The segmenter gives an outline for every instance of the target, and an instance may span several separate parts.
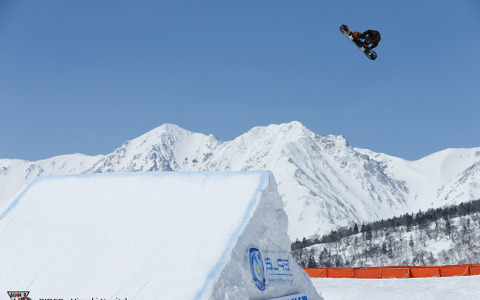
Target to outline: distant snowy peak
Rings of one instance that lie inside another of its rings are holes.
[[[292,121],[294,122],[279,124],[274,124],[266,126],[258,126],[253,128],[244,134],[239,137],[244,138],[253,137],[253,138],[262,136],[267,137],[275,137],[276,139],[280,139],[286,142],[290,140],[296,140],[304,136],[311,136],[315,135],[315,134],[298,121]]]
[[[477,183],[480,178],[480,174],[478,167],[480,164],[480,147],[475,148],[467,148],[447,149],[437,152],[415,161],[409,161],[383,154],[376,153],[369,150],[357,149],[358,151],[363,153],[385,166],[385,171],[388,175],[399,179],[406,182],[407,186],[410,187],[410,196],[413,198],[410,204],[410,208],[414,211],[420,209],[425,210],[432,207],[451,205],[480,198],[480,188]]]
[[[456,176],[446,184],[438,189],[438,199],[443,202],[447,205],[458,204],[465,201],[465,199],[480,199],[480,161],[477,161],[472,165]]]
[[[0,160],[0,205],[19,192],[21,188],[39,176],[86,173],[167,171],[224,171],[269,170],[273,172],[290,221],[289,233],[292,239],[324,233],[338,227],[397,216],[406,213],[480,198],[480,148],[466,149],[447,149],[413,162],[364,149],[352,148],[343,136],[331,135],[323,136],[316,134],[299,122],[294,122],[255,127],[231,141],[219,141],[215,136],[191,132],[171,124],[165,124],[125,143],[108,155],[90,156],[78,154],[60,156],[34,162],[15,160]]]
[[[128,141],[111,153],[105,156],[103,160],[99,161],[92,172],[112,172],[159,171],[173,171],[182,169],[182,165],[190,158],[201,153],[209,153],[221,143],[212,135],[207,136],[199,133],[193,133],[171,124],[165,124],[137,138]]]

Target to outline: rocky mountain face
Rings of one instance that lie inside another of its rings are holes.
[[[388,218],[410,212],[468,201],[480,198],[480,148],[464,149],[447,149],[414,162],[350,146],[344,137],[335,135],[321,136],[313,132],[297,121],[285,124],[256,127],[231,141],[221,141],[211,135],[190,132],[175,125],[165,124],[137,138],[126,142],[110,154],[94,156],[78,154],[60,156],[34,162],[19,160],[0,159],[0,205],[7,203],[29,183],[39,176],[71,174],[117,172],[183,171],[239,171],[265,169],[271,170],[274,174],[289,217],[289,235],[293,240],[327,232],[334,228],[370,221]]]

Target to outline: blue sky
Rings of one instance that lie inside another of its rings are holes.
[[[176,124],[190,131],[213,134],[222,140],[230,140],[256,126],[297,120],[320,135],[335,134],[344,135],[351,145],[412,160],[448,148],[480,146],[478,117],[480,109],[480,39],[476,38],[480,29],[480,2],[476,0],[442,1],[333,1],[305,0],[185,1],[59,0],[37,1],[0,0],[0,158],[41,159],[63,154],[80,153],[93,155],[109,153],[126,141],[165,123]],[[377,50],[378,60],[371,62],[338,31],[341,24],[347,24],[353,30],[378,29],[383,36]]]

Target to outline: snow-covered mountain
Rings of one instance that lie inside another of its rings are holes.
[[[319,136],[298,122],[284,124],[256,127],[231,141],[221,141],[213,136],[190,132],[175,125],[165,124],[137,138],[126,142],[108,155],[89,156],[78,154],[60,156],[34,162],[28,161],[4,159],[0,160],[0,205],[15,195],[27,184],[39,176],[86,173],[141,171],[190,171],[249,170],[268,169],[274,173],[289,219],[289,234],[293,240],[327,232],[334,228],[369,221],[388,218],[402,214],[480,198],[480,148],[464,149],[447,149],[414,162],[350,146],[344,137],[335,135]]]

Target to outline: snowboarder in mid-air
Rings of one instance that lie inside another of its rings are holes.
[[[354,39],[361,41],[363,38],[363,42],[362,42],[364,47],[371,50],[372,49],[378,46],[379,43],[381,39],[381,36],[379,32],[375,30],[368,30],[363,33],[358,32],[354,32],[353,35]]]
[[[374,60],[377,58],[377,54],[372,49],[378,46],[378,44],[381,39],[380,33],[375,30],[368,30],[363,33],[357,32],[353,32],[345,25],[341,25],[340,30],[345,36],[357,45],[357,46],[369,59]]]

